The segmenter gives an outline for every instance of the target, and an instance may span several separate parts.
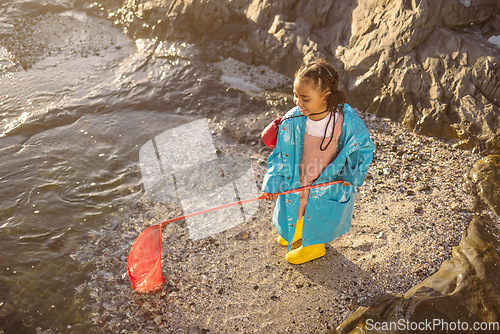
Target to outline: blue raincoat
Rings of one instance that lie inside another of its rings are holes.
[[[317,184],[341,179],[350,183],[350,187],[339,184],[311,189],[309,195],[305,212],[302,236],[302,245],[305,246],[329,242],[347,232],[350,228],[356,190],[355,187],[362,185],[373,157],[375,146],[371,139],[364,123],[349,105],[344,104],[344,119],[338,145],[338,154],[334,161],[325,168],[320,176],[313,184]],[[276,147],[267,160],[267,172],[264,177],[262,191],[269,193],[277,193],[300,187],[299,166],[302,158],[304,141],[305,128],[307,117],[296,117],[284,121],[280,124]],[[299,207],[300,192],[278,196],[273,216],[273,224],[282,238],[288,241],[290,249],[295,228]],[[292,116],[303,115],[297,106],[288,112],[284,118]]]

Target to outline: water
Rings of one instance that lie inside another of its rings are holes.
[[[144,194],[139,165],[139,151],[142,145],[166,130],[202,118],[212,119],[214,127],[223,128],[216,120],[221,111],[244,115],[257,105],[264,108],[266,103],[235,90],[228,90],[217,74],[217,65],[204,60],[202,53],[195,46],[178,41],[132,40],[105,19],[88,15],[79,9],[89,7],[84,1],[75,2],[81,7],[71,8],[72,1],[11,1],[0,3],[0,235],[0,330],[17,333],[38,331],[57,332],[85,332],[96,330],[95,316],[110,305],[94,306],[97,298],[89,283],[102,274],[104,279],[117,276],[127,286],[124,257],[137,233],[134,228],[125,240],[117,228],[137,218],[137,211],[149,206]],[[117,273],[96,273],[96,257],[107,249],[100,240],[103,233],[116,242],[121,252],[115,263]]]

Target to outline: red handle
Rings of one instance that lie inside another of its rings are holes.
[[[179,220],[202,214],[233,206],[247,203],[255,201],[264,199],[263,195],[259,195],[261,196],[257,197],[225,204],[215,207],[196,212],[185,215],[167,220],[161,223],[161,227],[169,223]],[[320,184],[306,186],[290,190],[276,194],[278,196],[306,190],[335,184],[342,183],[342,180],[335,180],[337,181],[332,181]]]

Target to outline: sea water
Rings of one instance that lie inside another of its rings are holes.
[[[128,288],[126,273],[126,255],[140,229],[129,226],[130,221],[145,218],[139,212],[150,205],[144,189],[139,154],[143,145],[170,129],[201,119],[211,120],[223,111],[235,110],[241,114],[249,112],[250,105],[240,103],[250,95],[236,90],[228,90],[227,82],[236,81],[227,74],[220,78],[217,66],[204,60],[196,46],[180,41],[159,41],[155,39],[131,39],[104,17],[90,15],[81,9],[95,2],[54,0],[11,0],[0,3],[0,254],[0,330],[7,332],[94,332],[99,324],[111,320],[105,318],[106,311],[117,310],[115,305],[98,298],[104,292],[88,282],[99,282],[100,286],[119,283]],[[244,83],[239,77],[237,84],[252,88],[253,96],[261,90],[252,83]],[[96,271],[96,263],[110,262],[108,272]]]

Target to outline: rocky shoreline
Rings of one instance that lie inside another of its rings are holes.
[[[63,251],[85,271],[93,271],[87,281],[76,288],[77,303],[81,303],[83,312],[72,320],[73,327],[37,328],[38,333],[85,331],[123,333],[269,333],[346,333],[367,330],[367,319],[379,321],[420,321],[440,317],[448,321],[500,321],[499,269],[500,259],[500,177],[499,48],[490,38],[500,35],[499,2],[493,0],[355,1],[234,1],[102,0],[98,2],[74,1],[76,9],[114,21],[132,38],[149,38],[143,68],[152,58],[190,59],[190,48],[179,54],[169,54],[166,44],[193,45],[202,50],[196,59],[230,101],[211,109],[193,108],[191,116],[208,118],[218,156],[239,156],[254,169],[260,187],[269,150],[260,143],[259,132],[274,118],[281,115],[292,105],[289,91],[291,74],[303,62],[315,56],[325,57],[340,69],[351,102],[367,125],[377,148],[366,182],[358,190],[352,228],[347,234],[327,244],[327,256],[298,267],[285,262],[285,249],[277,244],[271,217],[274,203],[262,202],[252,219],[216,236],[192,241],[183,222],[168,225],[163,233],[162,265],[167,285],[156,295],[138,295],[131,289],[126,270],[127,255],[134,240],[148,226],[182,214],[180,206],[150,203],[140,187],[131,188],[126,204],[105,218],[110,223],[89,233],[85,247]],[[6,52],[13,69],[26,68],[46,51],[29,26],[13,25],[8,29],[29,35],[28,45],[9,43],[17,58]],[[8,302],[1,304],[4,319],[19,321]],[[34,1],[33,28],[45,10]],[[85,57],[98,51],[79,47],[69,50]],[[92,325],[83,317],[90,313]],[[188,101],[180,99],[179,105],[184,106]]]
[[[154,205],[146,200],[144,194],[138,194],[136,207],[122,209],[117,215],[115,224],[97,232],[90,242],[103,250],[97,258],[78,254],[80,261],[93,261],[96,266],[95,276],[80,289],[89,292],[95,302],[91,309],[94,323],[102,330],[124,333],[146,332],[189,333],[269,333],[318,333],[332,331],[340,324],[340,328],[353,328],[351,318],[383,295],[401,296],[409,289],[437,272],[443,261],[452,258],[452,249],[458,245],[474,217],[474,197],[465,190],[470,169],[480,157],[468,151],[454,149],[445,141],[416,134],[388,119],[380,119],[362,111],[357,111],[366,123],[377,146],[376,155],[365,184],[359,188],[352,227],[348,233],[328,244],[326,257],[299,266],[291,265],[284,260],[286,250],[276,242],[277,235],[271,222],[273,203],[262,201],[253,219],[218,235],[195,241],[190,239],[184,222],[167,225],[163,233],[162,267],[167,282],[165,288],[157,295],[138,295],[131,289],[124,265],[131,244],[146,226],[181,214],[180,208]],[[251,161],[260,183],[265,170],[265,160],[270,151],[262,148],[262,144],[227,144],[226,135],[214,121],[210,126],[221,155],[239,155]],[[499,229],[499,220],[489,213],[493,228]],[[349,318],[350,327],[342,322]]]
[[[312,333],[334,331],[345,333],[366,328],[366,319],[421,319],[426,313],[419,312],[419,301],[434,296],[437,306],[433,310],[451,319],[461,319],[465,314],[450,306],[465,300],[476,320],[499,321],[500,297],[495,289],[497,276],[481,276],[479,269],[450,270],[450,265],[460,262],[459,253],[466,254],[482,243],[490,256],[484,264],[481,257],[474,257],[473,268],[484,268],[485,263],[498,266],[498,164],[495,154],[499,154],[499,47],[487,42],[489,37],[500,33],[498,1],[425,1],[415,2],[373,1],[358,5],[353,1],[343,1],[332,5],[316,0],[304,6],[296,1],[230,1],[177,1],[118,2],[111,0],[106,2],[111,17],[131,35],[184,40],[200,44],[217,62],[231,56],[254,65],[266,64],[276,71],[289,76],[301,62],[315,56],[326,57],[341,70],[349,96],[365,121],[377,146],[375,158],[365,184],[359,189],[352,227],[349,233],[330,243],[325,257],[302,266],[292,266],[284,260],[284,250],[275,242],[276,234],[271,225],[272,203],[262,203],[255,219],[219,235],[195,242],[189,239],[183,224],[169,225],[164,234],[163,270],[168,277],[165,290],[154,296],[138,296],[130,290],[122,260],[133,240],[147,224],[160,221],[165,211],[170,216],[180,213],[179,208],[154,207],[142,198],[141,206],[122,213],[124,217],[135,217],[116,225],[109,238],[120,235],[118,240],[95,240],[122,246],[104,253],[96,262],[98,275],[81,290],[90,289],[97,306],[93,307],[94,322],[102,328],[115,332],[271,332]],[[230,136],[241,143],[229,145],[222,138],[218,143],[221,154],[239,154],[251,160],[257,174],[262,177],[268,152],[258,141],[258,132],[286,103],[279,96],[276,111],[248,119],[241,114],[232,119],[212,118],[214,136]],[[462,301],[449,296],[458,285]],[[489,301],[483,309],[477,307],[481,302],[486,293]],[[465,275],[465,288],[455,283]],[[105,9],[90,6],[88,11],[99,12]],[[116,271],[121,272],[121,279],[113,280]],[[273,94],[264,93],[269,105]]]
[[[377,0],[361,2],[347,0],[331,2],[319,1],[271,1],[261,0],[173,1],[167,0],[145,1],[126,1],[106,0],[105,5],[110,17],[131,36],[178,40],[197,43],[214,56],[231,57],[250,64],[263,64],[280,73],[291,76],[300,64],[316,56],[325,58],[338,68],[349,97],[359,107],[381,117],[387,117],[403,123],[414,132],[445,139],[455,139],[457,147],[476,150],[484,154],[500,154],[500,83],[498,79],[500,68],[500,48],[492,38],[500,35],[500,4],[494,0],[385,1]],[[91,7],[87,9],[94,13],[106,13],[105,8]]]

